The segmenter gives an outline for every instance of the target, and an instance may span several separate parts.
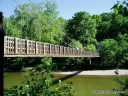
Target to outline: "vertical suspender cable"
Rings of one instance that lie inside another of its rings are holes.
[[[2,13],[2,0],[1,0],[0,5],[0,10]]]
[[[6,30],[5,34],[7,37],[8,33],[8,29],[7,31],[9,24],[10,20],[9,22],[9,17],[7,17],[6,26]],[[7,10],[9,13],[9,0],[7,0]]]
[[[22,4],[21,7],[21,15],[20,13],[21,17],[21,29],[20,38],[23,38],[22,37]],[[22,54],[22,40],[20,39],[20,54]]]
[[[20,35],[22,39],[22,25],[23,21],[22,18],[23,20],[22,15],[22,4],[21,7],[21,34]]]
[[[39,22],[40,14],[39,10],[37,10],[38,6],[37,4],[36,12],[38,16],[37,17],[37,22]],[[38,33],[40,33],[41,33],[40,26],[38,23]],[[41,41],[41,34],[40,34],[39,41]]]
[[[25,37],[27,40],[28,36],[27,32],[29,31],[28,28],[28,13],[27,16],[27,24],[26,35]]]
[[[39,29],[40,33],[39,31],[40,35],[40,40],[39,40],[40,42],[42,38],[41,34],[42,32],[41,27],[38,23]],[[38,22],[40,18],[40,13],[39,15],[40,12],[38,10]]]

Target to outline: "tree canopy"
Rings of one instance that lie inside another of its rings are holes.
[[[69,35],[71,39],[73,39],[77,40],[83,44],[83,46],[85,46],[89,44],[95,44],[96,42],[96,37],[95,39],[96,31],[96,25],[95,20],[93,20],[89,14],[90,13],[84,12],[77,12],[79,13],[75,13],[73,17],[71,18],[73,19],[68,20],[68,22],[66,26],[66,34],[68,37]]]

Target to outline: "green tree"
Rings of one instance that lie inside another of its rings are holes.
[[[118,50],[116,54],[116,60],[117,64],[119,67],[128,68],[127,66],[128,66],[126,62],[128,61],[128,34],[122,34],[124,35],[120,34],[118,36],[118,41],[117,39],[118,43]]]
[[[23,58],[4,58],[4,68],[7,68],[7,70],[12,71],[22,71],[23,66],[24,68],[23,62]],[[8,61],[8,62],[7,63],[7,61]]]
[[[71,39],[70,47],[79,49],[83,49],[83,45],[78,41],[77,42],[74,38],[72,41]]]
[[[83,46],[86,46],[88,44],[93,44],[91,43],[95,44],[96,42],[96,37],[95,39],[96,31],[96,25],[95,20],[93,20],[89,14],[90,13],[84,12],[78,12],[76,13],[75,13],[73,17],[71,18],[73,19],[68,20],[68,22],[66,26],[66,32],[67,36],[68,36],[72,39],[73,39],[77,40],[83,44]]]
[[[38,3],[30,4],[32,3],[19,5],[15,8],[14,14],[15,13],[14,15],[9,18],[10,20],[12,17],[12,22],[8,22],[10,23],[8,25],[12,23],[13,25],[8,26],[8,27],[13,28],[14,31],[10,31],[14,34],[19,34],[21,38],[26,38],[28,39],[41,41],[48,42],[56,44],[58,44],[61,39],[62,41],[63,36],[64,26],[65,20],[63,18],[59,18],[58,15],[59,12],[55,9],[57,9],[57,6],[55,2],[51,1],[45,1],[47,2]],[[16,30],[18,29],[19,31]],[[10,34],[12,37],[11,33]],[[13,27],[14,26],[16,27]]]
[[[20,37],[21,30],[18,28],[17,27],[15,24],[15,20],[12,18],[4,18],[4,23],[5,35],[10,36],[16,37]]]
[[[101,66],[105,68],[105,67],[108,68],[128,68],[127,65],[127,63],[126,63],[128,60],[128,39],[127,41],[128,36],[127,34],[121,35],[123,34],[119,34],[118,39],[117,41],[113,39],[106,39],[100,42],[101,46],[100,54],[101,56]]]
[[[40,3],[34,3],[34,5],[30,3],[26,4],[19,5],[15,8],[14,13],[14,15],[8,18],[5,18],[4,23],[5,21],[4,26],[6,33],[6,35],[11,36],[17,37],[20,38],[27,38],[25,39],[40,41],[45,42],[49,42],[54,44],[58,44],[62,41],[63,37],[65,22],[65,21],[62,17],[58,17],[58,13],[59,14],[57,10],[57,6],[55,2],[46,0],[48,1]],[[12,58],[8,59],[5,60],[7,60],[6,62],[10,61],[14,61],[14,64],[8,65],[10,63],[6,63],[5,66],[6,67],[7,65],[8,69],[11,65],[14,67],[19,65],[21,68],[21,65],[28,66],[36,66],[35,62],[39,62],[40,59],[38,58],[31,58],[27,59],[23,58],[22,63],[22,64],[19,63],[18,65],[17,60],[13,60]],[[27,63],[28,61],[28,65]]]
[[[101,13],[102,21],[97,28],[97,32],[96,37],[98,41],[102,41],[104,39],[116,39],[117,41],[118,35],[119,34],[128,34],[127,28],[128,26],[127,22],[128,24],[128,17],[123,17],[122,15],[118,15],[114,13],[103,13],[102,15]]]
[[[97,26],[97,34],[96,35],[97,41],[102,41],[103,39],[107,39],[109,36],[108,32],[110,28],[110,22],[112,19],[112,15],[111,14],[113,13],[104,13],[100,15],[101,17],[101,21]]]
[[[114,14],[112,16],[112,20],[110,22],[110,28],[108,32],[109,36],[109,38],[112,38],[117,40],[119,34],[128,34],[127,27],[128,29],[128,17],[123,17],[122,15],[118,15]]]
[[[128,2],[125,0],[123,2],[117,1],[117,4],[113,4],[115,5],[110,9],[114,9],[115,13],[118,14],[122,14],[124,16],[128,16]]]
[[[98,27],[100,23],[101,25],[102,21],[102,16],[100,15],[92,15],[92,19],[94,19],[96,23],[96,27]]]
[[[44,58],[41,60],[42,64],[41,65],[43,66],[38,67],[39,69],[35,71],[30,72],[29,74],[25,76],[25,81],[24,79],[23,83],[18,86],[16,85],[9,89],[4,89],[4,96],[73,96],[75,92],[73,89],[72,84],[71,82],[67,82],[62,85],[61,82],[61,80],[59,80],[59,85],[58,83],[55,90],[51,90],[50,87],[52,83],[51,81],[53,77],[53,74],[51,72],[52,65],[51,58]]]
[[[107,69],[110,68],[116,68],[117,67],[116,60],[116,54],[118,50],[118,43],[113,39],[105,39],[105,40],[100,42],[101,46],[100,54],[101,58],[101,68]]]
[[[96,46],[93,44],[88,44],[84,49],[88,51],[95,51],[96,50]]]

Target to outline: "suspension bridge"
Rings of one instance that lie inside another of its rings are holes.
[[[81,49],[66,47],[58,45],[56,45],[48,43],[41,42],[29,40],[18,38],[6,36],[4,36],[4,57],[99,57],[99,53],[98,52],[88,51],[83,50],[85,49]]]

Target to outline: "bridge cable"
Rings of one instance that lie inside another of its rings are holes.
[[[9,18],[7,18],[7,19],[6,23],[7,21],[6,25],[7,29],[6,28],[5,34],[7,37],[8,31],[8,29],[7,31],[9,24]],[[8,0],[7,0],[7,9],[9,12],[9,6],[8,8],[9,4],[8,2],[10,1]]]
[[[29,13],[23,8],[21,8],[20,4],[15,0],[13,0],[22,10],[23,11],[27,13],[29,14],[27,15],[29,15],[35,19],[35,20],[38,19],[34,17],[36,17],[34,14],[32,15]],[[41,22],[39,20],[39,22],[41,25],[42,26],[43,26]],[[34,16],[33,17],[33,15],[34,15]]]
[[[33,5],[34,5],[34,7],[39,11],[37,12],[41,12],[43,14],[37,6],[39,5],[36,6],[31,0],[28,1]],[[52,43],[52,35],[53,35],[51,31],[50,33],[51,45]],[[39,19],[38,18],[38,20],[39,20]],[[51,25],[51,24],[50,23],[50,25]]]
[[[73,40],[71,39],[67,36],[66,36],[67,35],[62,32],[63,36],[64,34],[66,38],[70,40],[71,41]],[[35,5],[31,0],[29,0],[34,6],[35,7],[39,10],[37,11],[40,11],[38,7],[36,6]],[[33,17],[35,18],[33,19],[37,19],[34,17],[36,15],[33,16],[30,14],[25,10],[22,8],[21,9],[27,13]],[[18,4],[16,5],[20,5],[19,6],[21,5],[15,0],[12,0],[16,3]],[[65,42],[63,42],[64,44],[69,46],[69,44]],[[38,20],[41,25],[42,26],[43,26],[41,22]],[[41,13],[42,13],[42,12],[41,11]]]
[[[28,14],[27,16],[27,23],[26,21],[27,25],[26,31],[26,35],[25,39],[29,38],[28,37],[27,31],[28,32],[29,31],[28,24]]]
[[[23,7],[21,7],[21,5],[16,0],[13,0],[21,8],[21,10],[29,14],[27,14],[34,18],[36,20],[36,18],[35,18],[36,16],[34,14],[32,15],[25,10]],[[43,25],[41,24],[41,22],[38,20],[42,27]],[[28,23],[27,23],[27,27],[28,27]],[[29,29],[27,28],[27,29]],[[34,16],[33,15],[34,15]],[[27,21],[28,22],[28,21]],[[27,34],[27,33],[26,34]]]
[[[72,39],[71,39],[67,36],[66,36],[67,35],[62,32],[63,36],[64,34],[65,36],[68,40],[68,43],[65,44],[68,45],[69,44],[69,40],[72,41]],[[39,12],[40,11],[38,7],[30,0],[29,0],[31,4],[32,3],[34,6],[35,8],[36,6],[36,10],[37,8]],[[42,13],[42,12],[41,11],[41,13]],[[52,33],[51,34],[52,36]],[[52,38],[51,37],[51,39],[52,39]]]

